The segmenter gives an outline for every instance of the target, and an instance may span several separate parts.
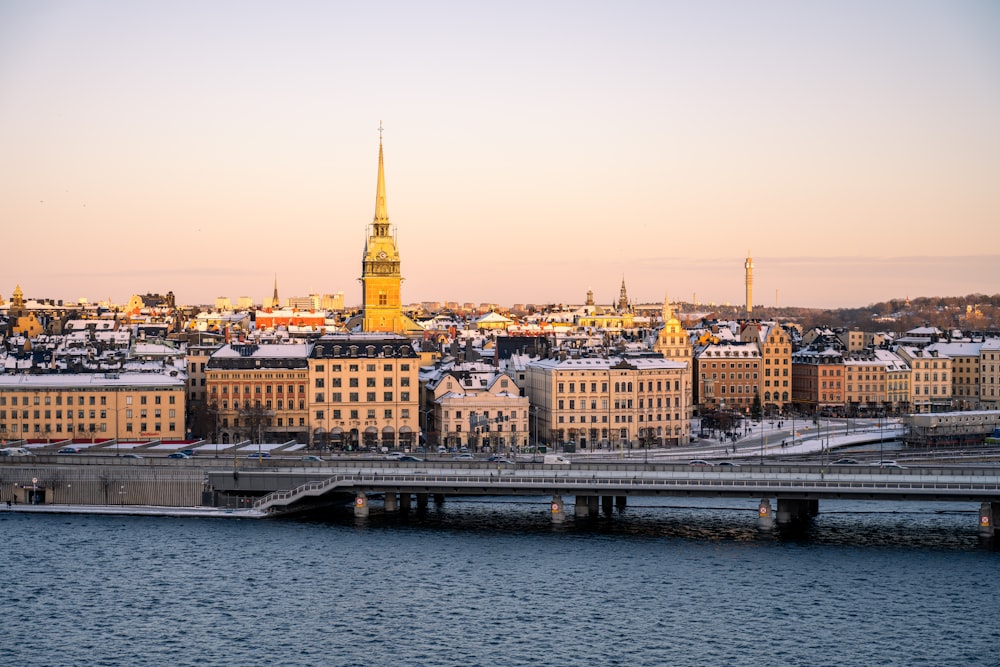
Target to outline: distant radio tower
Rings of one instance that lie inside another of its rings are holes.
[[[746,311],[748,320],[752,314],[753,305],[752,302],[753,265],[752,259],[748,249],[748,255],[745,262]]]

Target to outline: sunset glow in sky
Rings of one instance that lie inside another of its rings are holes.
[[[599,304],[615,301],[623,275],[634,302],[684,301],[743,303],[743,258],[753,254],[757,305],[858,306],[891,298],[1000,292],[1000,4],[992,0],[800,2],[609,2],[405,3],[7,0],[0,4],[0,293],[7,299],[18,283],[27,297],[124,301],[133,293],[174,291],[180,304],[212,303],[217,296],[269,297],[276,273],[282,297],[343,291],[348,305],[361,302],[360,273],[366,227],[374,213],[379,121],[383,121],[388,210],[402,248],[403,302],[581,303],[590,288]]]

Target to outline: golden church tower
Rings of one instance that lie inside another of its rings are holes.
[[[406,327],[402,312],[400,258],[396,242],[391,232],[386,203],[382,139],[382,127],[379,123],[379,149],[376,202],[374,219],[370,226],[363,255],[363,269],[361,279],[363,294],[363,319],[362,330],[368,332],[402,333]]]

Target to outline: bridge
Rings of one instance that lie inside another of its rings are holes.
[[[255,495],[254,508],[276,515],[354,497],[354,514],[366,517],[371,499],[381,496],[385,512],[407,510],[414,495],[419,506],[432,497],[440,501],[447,496],[551,496],[552,521],[561,522],[565,515],[564,497],[575,496],[574,515],[585,518],[615,505],[625,506],[629,496],[745,497],[760,498],[758,524],[762,529],[815,517],[822,499],[930,501],[960,501],[980,504],[979,531],[985,538],[994,536],[994,519],[1000,519],[1000,466],[956,466],[884,467],[864,465],[745,464],[737,466],[707,466],[672,463],[596,462],[550,465],[534,463],[343,461],[311,469],[264,469],[234,473],[208,471],[208,484],[219,492]]]

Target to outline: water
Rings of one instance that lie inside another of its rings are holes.
[[[978,543],[975,507],[965,504],[852,503],[827,501],[809,530],[766,536],[754,530],[756,502],[736,500],[633,499],[624,514],[551,526],[546,498],[497,500],[451,499],[442,507],[402,517],[377,514],[360,523],[346,510],[322,518],[276,521],[0,514],[4,554],[0,664],[77,665],[623,665],[997,665],[1000,633],[995,622],[1000,555]]]

